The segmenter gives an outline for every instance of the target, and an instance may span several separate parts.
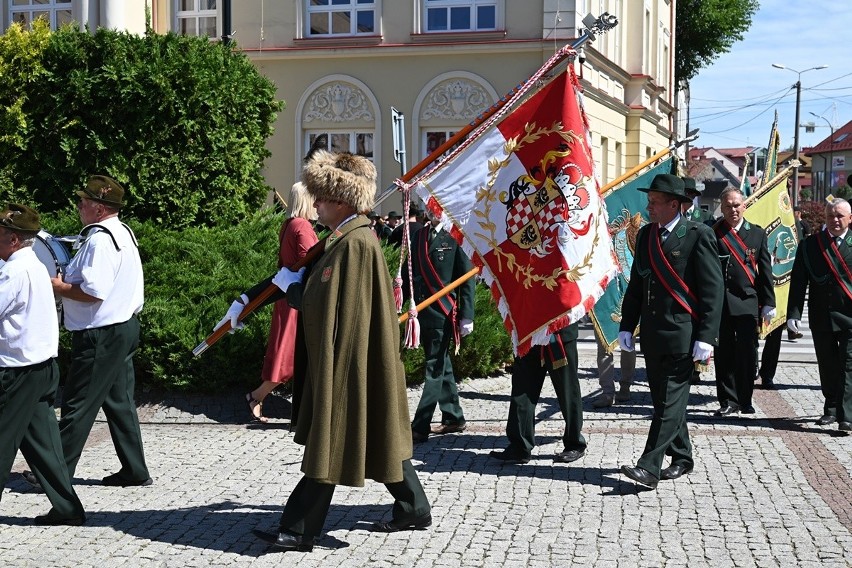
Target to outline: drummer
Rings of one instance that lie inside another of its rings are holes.
[[[0,495],[7,480],[19,448],[53,507],[47,514],[35,518],[36,525],[82,525],[85,519],[83,507],[72,486],[65,460],[53,402],[59,382],[59,374],[56,362],[59,335],[56,309],[49,273],[31,248],[40,227],[39,215],[34,209],[18,204],[9,204],[0,214],[0,257],[4,262],[0,268],[0,433]]]

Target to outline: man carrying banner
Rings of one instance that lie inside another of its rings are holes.
[[[751,224],[742,217],[745,211],[744,196],[739,189],[728,188],[720,195],[722,218],[714,225],[725,288],[723,309],[720,326],[719,344],[715,351],[715,364],[717,395],[720,407],[715,416],[728,416],[736,413],[755,414],[752,399],[754,387],[754,372],[757,366],[758,322],[759,318],[767,325],[776,316],[771,264],[765,231],[759,226]]]
[[[852,432],[852,233],[849,229],[852,213],[849,202],[843,199],[836,199],[826,205],[825,214],[826,228],[808,237],[798,248],[793,267],[790,294],[787,307],[787,328],[795,333],[799,333],[806,294],[809,287],[808,301],[809,321],[816,353],[822,391],[825,398],[824,413],[816,424],[825,425],[838,421],[838,431]]]
[[[681,178],[668,173],[655,176],[649,188],[639,188],[648,194],[648,210],[650,222],[639,231],[631,276],[623,301],[619,343],[622,350],[634,350],[633,332],[641,321],[642,345],[654,410],[645,449],[636,466],[621,466],[622,473],[639,484],[655,489],[660,479],[675,479],[692,471],[694,465],[685,416],[694,362],[708,361],[718,336],[722,307],[723,281],[713,231],[706,225],[686,220],[681,213],[681,203],[688,201]],[[664,455],[672,456],[671,466],[662,469]]]

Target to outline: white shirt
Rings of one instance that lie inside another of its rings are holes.
[[[128,321],[133,315],[141,311],[144,301],[143,271],[137,246],[131,232],[114,216],[96,224],[106,227],[113,236],[96,227],[90,230],[82,242],[78,251],[67,267],[64,282],[72,284],[79,284],[82,291],[99,299],[93,302],[86,302],[63,298],[64,324],[67,329],[73,331],[96,328]],[[117,250],[112,238],[119,245]]]
[[[49,274],[44,266],[30,247],[25,247],[13,253],[0,268],[0,367],[23,367],[43,362],[58,355],[59,330],[56,306]]]

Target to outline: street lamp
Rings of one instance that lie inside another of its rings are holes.
[[[824,117],[813,112],[808,112],[813,116],[824,120],[828,126],[831,132],[829,142],[829,163],[828,168],[825,168],[825,162],[823,168],[828,170],[828,176],[826,180],[824,180],[823,190],[823,198],[825,197],[829,188],[829,184],[833,177],[833,154],[834,128],[830,121]]]
[[[797,164],[799,157],[799,130],[800,108],[801,82],[801,75],[807,71],[825,69],[829,65],[823,65],[817,66],[800,71],[798,71],[781,64],[773,63],[771,67],[790,71],[797,74],[797,81],[794,85],[796,89],[795,123],[794,140],[794,154],[793,158]],[[798,203],[798,165],[793,167],[792,198],[792,202],[795,207]]]

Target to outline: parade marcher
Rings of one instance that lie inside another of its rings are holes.
[[[263,415],[262,406],[264,399],[278,386],[291,380],[296,372],[296,336],[298,324],[298,312],[290,307],[286,301],[280,300],[274,305],[268,343],[261,374],[262,382],[256,389],[245,395],[252,421],[263,423],[269,421]],[[292,186],[290,194],[290,214],[283,224],[279,233],[279,243],[278,264],[279,268],[296,264],[318,240],[313,228],[311,220],[316,218],[313,203],[313,199],[301,183],[297,183]]]
[[[684,183],[686,196],[691,200],[682,203],[681,208],[681,212],[688,220],[701,223],[705,223],[713,218],[709,212],[701,208],[700,201],[702,193],[697,187],[695,179],[690,177],[681,177]]]
[[[430,433],[445,434],[462,432],[467,426],[461,406],[449,351],[451,340],[457,345],[461,338],[473,331],[475,281],[472,277],[455,289],[418,313],[424,357],[424,384],[419,404],[414,414],[411,426],[413,442],[417,443],[425,441]],[[441,220],[430,214],[430,224],[413,235],[411,252],[414,294],[414,302],[419,303],[458,278],[469,272],[472,266],[470,260],[452,236],[439,226]],[[407,268],[403,266],[403,294],[407,298],[410,293]],[[436,405],[441,409],[441,423],[430,428]]]
[[[836,199],[825,206],[826,228],[808,237],[798,248],[793,267],[787,309],[787,328],[799,334],[806,293],[808,298],[809,324],[816,354],[822,392],[825,402],[822,416],[816,423],[824,426],[838,421],[839,432],[852,432],[852,233],[849,229],[852,213],[849,202],[843,199]]]
[[[59,373],[56,361],[59,337],[58,319],[48,271],[32,249],[33,240],[40,229],[40,218],[36,211],[26,206],[10,203],[0,214],[0,257],[4,262],[0,267],[0,433],[0,498],[19,449],[32,470],[32,477],[39,482],[52,506],[49,513],[34,518],[35,525],[81,525],[86,521],[83,507],[71,484],[71,478],[65,463],[57,420],[53,405],[59,382]]]
[[[409,229],[409,233],[413,239],[413,235],[425,225],[419,221],[423,214],[419,208],[413,206],[410,208],[408,221]],[[403,238],[404,227],[405,223],[399,223],[392,231],[390,236],[388,238],[388,244],[392,245],[398,248],[401,247]]]
[[[431,525],[431,508],[410,460],[412,449],[404,371],[400,355],[399,328],[388,265],[363,213],[370,210],[376,194],[376,169],[368,159],[347,153],[336,154],[320,150],[308,159],[301,175],[309,193],[314,196],[319,222],[331,229],[323,254],[306,271],[283,268],[270,280],[285,292],[288,303],[301,311],[308,357],[303,397],[296,419],[294,441],[305,446],[301,469],[304,475],[291,494],[282,512],[278,535],[259,534],[280,550],[310,550],[322,530],[336,485],[363,486],[366,478],[384,483],[393,497],[392,520],[373,524],[373,530],[388,532],[422,529]],[[263,282],[245,294],[251,299],[268,286]]]
[[[628,402],[631,398],[630,390],[635,372],[636,358],[636,352],[619,350],[620,376],[618,393],[615,389],[615,373],[614,362],[615,356],[613,352],[609,352],[598,341],[597,348],[597,364],[601,393],[592,403],[593,408],[604,408],[612,406],[616,402]]]
[[[729,188],[720,195],[722,218],[714,226],[725,288],[718,346],[714,353],[717,394],[720,407],[715,416],[728,416],[736,413],[755,414],[752,399],[754,385],[754,373],[757,366],[758,328],[760,320],[767,325],[776,315],[770,256],[765,231],[759,226],[751,224],[742,217],[745,211],[745,197],[739,189]]]
[[[388,228],[392,231],[401,224],[402,220],[402,215],[394,210],[393,210],[388,213],[386,220],[386,224]]]
[[[121,466],[120,471],[103,478],[102,484],[112,486],[146,486],[152,483],[144,456],[143,444],[134,396],[135,379],[133,357],[138,347],[140,327],[137,315],[142,309],[144,298],[143,272],[136,238],[131,229],[119,220],[119,210],[124,204],[125,190],[114,179],[101,175],[90,176],[84,189],[79,192],[78,213],[84,226],[78,238],[79,249],[67,267],[66,274],[52,279],[54,295],[62,298],[64,326],[72,333],[71,363],[64,388],[59,427],[68,473],[73,477],[80,455],[100,409],[103,409]]]
[[[648,193],[649,223],[640,229],[629,283],[622,304],[619,344],[622,350],[634,350],[633,332],[641,322],[643,350],[654,411],[644,451],[636,466],[621,466],[622,473],[638,483],[655,489],[660,479],[675,479],[692,471],[694,464],[686,421],[690,383],[695,363],[708,360],[717,341],[723,298],[723,282],[714,233],[707,225],[687,220],[682,216],[680,204],[688,201],[682,180],[673,174],[656,175],[649,188],[639,189]],[[662,470],[662,461],[667,454],[672,457],[671,465]]]
[[[510,405],[507,420],[506,433],[509,443],[507,449],[490,451],[490,456],[506,463],[524,464],[529,462],[535,443],[535,409],[539,399],[546,374],[550,376],[565,424],[563,436],[563,450],[554,456],[554,462],[569,463],[584,457],[587,444],[582,432],[583,417],[582,412],[582,397],[578,374],[578,354],[577,350],[578,324],[574,323],[552,334],[548,345],[534,345],[527,354],[514,359],[512,368]]]

